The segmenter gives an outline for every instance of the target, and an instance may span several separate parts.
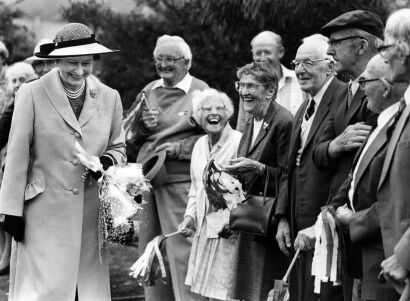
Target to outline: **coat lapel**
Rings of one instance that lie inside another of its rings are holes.
[[[383,167],[381,174],[379,183],[378,188],[379,190],[385,179],[391,163],[393,155],[402,132],[410,113],[410,106],[408,105],[407,105],[398,122],[391,138],[386,155]]]
[[[389,123],[385,125],[375,138],[363,156],[362,160],[360,162],[355,179],[354,187],[357,187],[358,184],[367,168],[374,157],[382,147],[386,144],[387,140],[386,135],[387,128],[389,127]]]
[[[240,157],[246,157],[248,152],[249,147],[250,147],[253,129],[253,118],[249,117],[247,121],[247,125],[243,134],[240,145],[239,144],[237,156]]]
[[[346,128],[352,118],[354,116],[361,106],[363,101],[363,99],[365,96],[364,91],[363,91],[359,89],[355,94],[353,98],[352,102],[347,110],[344,121],[345,126]]]
[[[93,76],[91,75],[87,77],[86,82],[86,93],[84,105],[78,120],[79,125],[82,127],[89,121],[94,114],[97,109],[100,102],[101,93],[99,89],[98,88],[98,80]]]
[[[254,143],[250,148],[248,152],[248,154],[252,153],[265,137],[269,131],[272,122],[277,112],[277,105],[275,101],[276,100],[272,100],[272,104],[270,105],[266,114],[266,117],[263,122],[262,126]],[[252,129],[251,134],[253,131],[253,121],[252,124]],[[249,135],[252,136],[252,135],[253,134]]]
[[[74,129],[81,134],[81,129],[79,124],[73,112],[63,88],[63,86],[57,69],[55,69],[44,75],[42,79],[41,79],[47,95],[51,103],[64,120]]]
[[[301,125],[303,121],[303,116],[309,101],[307,98],[302,104],[300,109],[295,117],[294,125],[292,129],[292,134],[290,143],[289,154],[289,160],[294,151],[298,151],[297,150],[294,149],[299,147],[300,136],[301,130]]]
[[[304,149],[305,149],[320,126],[323,120],[326,116],[330,109],[330,105],[332,101],[333,98],[334,86],[336,82],[336,79],[334,78],[327,88],[326,92],[324,93],[321,101],[315,115],[310,129],[308,135],[305,145]]]

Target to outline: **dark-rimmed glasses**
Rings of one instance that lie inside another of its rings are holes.
[[[332,46],[334,46],[345,40],[357,38],[364,39],[366,40],[367,39],[361,36],[349,36],[347,37],[342,38],[338,39],[336,39],[330,40],[329,38],[328,43],[329,47]]]
[[[329,58],[322,58],[324,59],[319,59],[313,60],[309,59],[301,60],[293,60],[290,65],[291,65],[291,68],[295,70],[299,65],[302,65],[303,68],[309,70],[307,69],[312,69],[314,65],[318,62],[326,60],[329,60]]]
[[[367,83],[376,81],[381,80],[380,78],[366,79],[362,77],[357,80],[359,81],[357,81],[361,89],[364,89]]]
[[[166,65],[175,65],[176,61],[177,61],[184,58],[185,57],[180,57],[176,58],[172,57],[164,57],[160,56],[156,57],[154,55],[153,59],[153,63],[156,65],[162,64],[162,62],[165,62]]]
[[[252,93],[256,91],[257,90],[259,86],[266,86],[267,84],[250,83],[246,83],[238,81],[235,81],[235,88],[237,91],[241,91],[245,89]]]
[[[221,112],[225,111],[225,105],[218,105],[216,106],[202,106],[200,109],[205,113],[211,113],[214,108],[217,112]]]
[[[380,45],[382,46],[377,47],[377,51],[379,52],[380,56],[384,58],[384,56],[388,48],[395,46],[395,43],[391,43],[393,44]]]

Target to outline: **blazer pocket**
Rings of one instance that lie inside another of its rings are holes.
[[[44,192],[46,185],[45,179],[43,173],[39,172],[29,177],[29,183],[26,185],[25,190],[25,201],[31,200],[32,199],[43,192]]]

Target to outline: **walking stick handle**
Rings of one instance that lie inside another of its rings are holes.
[[[180,231],[176,231],[168,234],[165,234],[164,237],[167,238],[180,234]]]
[[[292,269],[300,252],[300,251],[299,247],[296,251],[296,252],[287,270],[285,275],[282,280],[282,281],[287,282],[287,280]]]

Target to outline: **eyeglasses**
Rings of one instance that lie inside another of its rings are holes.
[[[153,57],[153,61],[155,65],[162,64],[160,63],[165,62],[166,65],[171,65],[169,66],[175,65],[176,61],[177,61],[184,58],[184,57],[175,58],[173,57],[165,57],[160,56],[156,57]]]
[[[380,45],[382,46],[377,47],[377,51],[378,51],[381,57],[385,57],[384,56],[388,48],[395,46],[395,43],[391,43],[393,44]]]
[[[204,106],[200,108],[205,113],[211,113],[214,108],[217,112],[221,112],[225,111],[225,105],[220,105],[218,106]]]
[[[262,86],[266,86],[267,84],[250,83],[246,83],[238,81],[236,81],[235,84],[235,89],[238,91],[242,91],[245,89],[247,89],[249,92],[254,93],[258,88],[258,87]]]
[[[364,89],[367,83],[375,81],[381,80],[380,78],[366,79],[362,77],[357,80],[359,81],[357,81],[360,87],[360,88]]]
[[[295,70],[300,64],[305,69],[312,69],[314,65],[318,62],[326,60],[329,60],[329,58],[322,58],[324,59],[309,60],[311,59],[301,60],[293,60],[291,63],[291,68]]]
[[[367,40],[367,39],[361,36],[350,36],[346,37],[338,39],[328,40],[328,43],[329,47],[334,46],[335,46],[341,42],[345,40],[358,38]]]

